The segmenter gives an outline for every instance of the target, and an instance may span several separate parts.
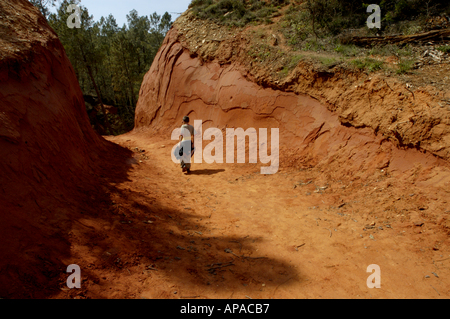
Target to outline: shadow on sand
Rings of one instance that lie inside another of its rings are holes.
[[[189,174],[190,175],[212,175],[220,173],[226,171],[223,169],[203,169],[199,170],[191,170]]]

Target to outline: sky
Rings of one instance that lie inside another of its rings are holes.
[[[155,12],[162,16],[167,11],[172,17],[173,22],[179,15],[181,13],[187,10],[191,0],[81,0],[81,5],[88,9],[90,15],[93,15],[94,21],[99,21],[102,15],[106,18],[111,13],[114,17],[119,27],[122,27],[127,21],[126,16],[131,10],[136,9],[140,17],[141,16],[148,16]],[[55,12],[55,8],[50,11]]]

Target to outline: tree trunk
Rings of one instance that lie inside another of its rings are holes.
[[[354,37],[350,38],[347,42],[353,43],[360,46],[368,45],[383,44],[392,43],[403,44],[415,42],[421,42],[436,41],[434,42],[448,41],[450,38],[450,28],[440,30],[435,30],[423,33],[410,35],[389,36],[375,37]]]
[[[309,1],[307,2],[308,8],[312,17],[312,26],[313,32],[316,38],[316,42],[317,44],[318,36],[315,28],[316,12],[314,6],[314,4]]]
[[[134,92],[131,78],[129,72],[128,67],[126,62],[126,58],[125,58],[123,50],[122,51],[122,55],[124,62],[125,69],[128,80],[129,87],[130,91],[131,101],[130,101],[133,106],[135,104],[134,99]]]
[[[91,67],[87,61],[86,56],[83,50],[81,44],[80,47],[85,65],[87,69],[88,73],[88,74],[96,92],[102,111],[104,115],[105,123],[105,125],[109,134],[112,134],[112,132],[108,119],[104,105],[102,101],[101,95],[94,78]]]

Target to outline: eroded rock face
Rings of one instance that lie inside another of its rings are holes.
[[[11,197],[24,198],[34,192],[32,186],[36,182],[49,187],[59,178],[67,183],[81,172],[89,172],[96,150],[104,146],[103,141],[91,128],[85,109],[82,93],[73,69],[57,36],[37,10],[26,1],[0,1],[1,14],[7,19],[2,19],[1,40],[3,49],[0,53],[2,57],[0,64],[0,153],[2,174],[0,178],[4,194],[9,194],[8,199],[13,201]]]
[[[245,78],[236,65],[227,65],[223,67],[214,62],[202,63],[199,59],[190,56],[189,52],[178,42],[176,29],[172,29],[169,33],[150,70],[144,78],[136,111],[136,130],[152,129],[162,134],[170,132],[177,126],[184,115],[189,115],[192,120],[201,119],[207,127],[240,127],[246,129],[250,127],[259,128],[281,128],[283,136],[291,138],[294,145],[298,146],[306,143],[313,131],[320,135],[338,126],[337,117],[325,109],[315,100],[308,97],[261,87]]]
[[[2,15],[8,17],[2,27],[2,46],[7,49],[1,51],[2,58],[0,68],[1,121],[0,136],[2,165],[7,165],[6,169],[35,178],[42,182],[46,178],[37,171],[42,170],[35,164],[42,163],[57,170],[59,165],[65,168],[70,167],[72,171],[89,169],[92,152],[103,145],[103,139],[92,130],[85,109],[82,93],[73,69],[58,38],[37,10],[26,1],[0,1]],[[71,175],[69,170],[65,174]]]
[[[355,170],[370,171],[389,167],[402,171],[410,169],[417,163],[430,166],[439,160],[432,156],[420,154],[417,150],[401,151],[384,137],[375,135],[374,131],[369,127],[356,128],[342,125],[342,119],[316,100],[308,96],[264,87],[246,79],[243,75],[242,68],[236,63],[221,65],[217,61],[205,62],[190,53],[180,40],[175,26],[169,32],[149,71],[144,78],[136,111],[135,131],[147,131],[170,138],[170,134],[180,123],[183,115],[189,115],[192,121],[203,120],[203,130],[208,127],[227,128],[279,128],[280,136],[280,166],[304,166],[321,164],[328,165],[335,165],[337,170],[344,174],[353,174]]]
[[[107,150],[105,142],[91,127],[85,109],[82,93],[73,69],[58,38],[38,10],[25,0],[0,0],[0,209],[0,297],[27,296],[25,286],[47,286],[50,278],[43,274],[44,268],[51,274],[51,267],[58,267],[57,260],[68,253],[64,240],[57,233],[61,228],[68,232],[66,221],[68,216],[76,210],[84,184],[89,182],[96,160],[101,152]]]

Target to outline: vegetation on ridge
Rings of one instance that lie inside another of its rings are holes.
[[[237,27],[240,31],[249,26],[250,34],[249,56],[256,62],[273,64],[275,52],[286,55],[283,67],[276,66],[281,77],[286,77],[299,61],[306,59],[319,62],[325,67],[341,64],[335,62],[347,62],[348,66],[368,72],[372,72],[385,69],[383,60],[373,56],[396,56],[399,60],[398,66],[388,71],[399,74],[409,72],[413,67],[418,51],[409,45],[385,44],[366,47],[357,46],[347,41],[353,36],[379,36],[399,34],[408,35],[430,30],[432,26],[428,23],[437,17],[442,17],[442,27],[450,27],[450,3],[446,0],[383,0],[379,3],[381,10],[381,28],[369,29],[366,24],[367,19],[371,13],[367,13],[368,4],[361,0],[251,0],[193,0],[190,5],[191,11],[197,18],[211,21],[230,28]],[[269,43],[270,36],[257,36],[263,28],[269,33],[282,35],[282,46],[274,47]],[[436,48],[444,52],[449,52],[446,45]],[[292,58],[301,57],[292,63]]]

